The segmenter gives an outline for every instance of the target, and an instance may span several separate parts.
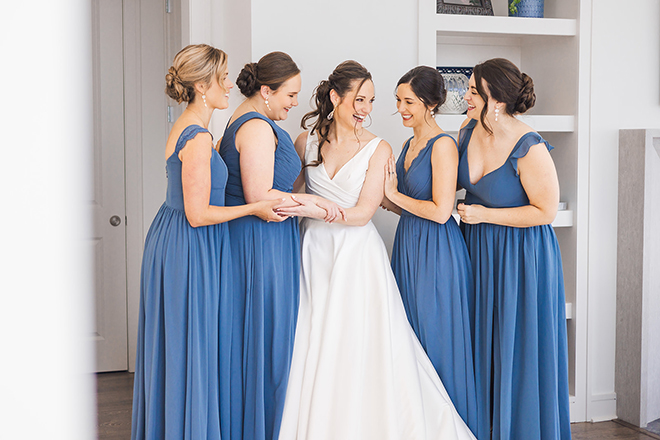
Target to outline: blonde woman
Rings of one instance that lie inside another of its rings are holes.
[[[166,93],[178,102],[187,102],[187,107],[171,129],[165,148],[166,167],[168,180],[167,195],[148,232],[143,255],[138,340],[134,388],[131,440],[193,439],[220,440],[220,416],[219,353],[220,301],[227,300],[227,288],[231,281],[228,235],[226,222],[242,216],[255,215],[265,220],[279,222],[282,218],[272,211],[279,201],[266,201],[240,206],[224,207],[227,172],[225,164],[213,147],[212,138],[207,129],[213,110],[227,108],[229,92],[233,85],[227,78],[227,56],[220,50],[204,44],[187,46],[177,54],[166,78]]]

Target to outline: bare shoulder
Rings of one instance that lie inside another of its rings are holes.
[[[251,143],[255,141],[272,140],[274,144],[275,135],[272,128],[268,122],[260,118],[254,118],[243,123],[236,133],[236,142],[241,143],[245,141]]]
[[[451,158],[458,159],[458,150],[457,145],[453,137],[449,136],[442,136],[436,140],[433,145],[433,149],[431,153],[432,160],[435,161]]]
[[[377,160],[378,161],[387,161],[392,154],[392,149],[389,143],[383,139],[381,139],[378,144],[373,154],[372,153],[371,161]]]
[[[299,156],[302,158],[305,152],[309,133],[308,131],[304,131],[298,135],[294,143],[295,148]]]
[[[455,139],[449,135],[441,136],[434,142],[433,146],[434,151],[438,149],[446,149],[450,148],[456,150],[457,146]],[[447,133],[442,133],[445,134]]]

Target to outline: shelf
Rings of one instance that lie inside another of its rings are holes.
[[[571,303],[567,303],[565,304],[566,310],[565,309],[566,319],[569,320],[573,319],[573,304]]]
[[[538,132],[573,132],[575,128],[575,118],[571,115],[522,115],[517,117]],[[460,115],[438,114],[436,120],[440,127],[444,130],[451,133],[457,133],[461,125],[466,119],[466,115]]]
[[[445,14],[434,14],[436,15],[427,23],[434,28],[439,35],[464,35],[468,34],[495,35],[526,35],[571,37],[577,34],[577,23],[575,19],[529,18],[494,16],[480,16]]]
[[[561,227],[573,227],[573,210],[562,210],[558,211],[555,219],[552,223],[552,226],[556,228]]]
[[[555,219],[552,223],[553,228],[566,227],[573,227],[573,211],[569,210],[561,210],[563,211],[558,211]],[[452,214],[456,222],[460,223],[460,217],[455,209]]]

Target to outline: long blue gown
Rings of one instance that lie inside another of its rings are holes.
[[[488,428],[484,422],[479,427],[474,373],[468,300],[473,297],[472,271],[470,261],[461,231],[453,217],[443,224],[419,217],[402,209],[393,245],[392,266],[410,323],[441,379],[458,412],[477,438],[487,438]],[[434,143],[441,137],[450,135],[442,134],[429,140],[410,165],[407,172],[404,167],[405,158],[410,145],[410,139],[406,143],[397,162],[398,192],[418,200],[432,200],[432,166],[431,159]]]
[[[179,137],[174,152],[166,161],[168,181],[166,201],[161,207],[151,225],[146,238],[142,264],[140,309],[132,417],[132,440],[200,440],[220,440],[219,334],[221,324],[219,318],[220,301],[225,299],[231,273],[227,224],[220,224],[193,228],[189,223],[184,212],[181,172],[182,164],[178,155],[187,142],[201,132],[208,132],[203,127],[193,125],[186,128]],[[224,206],[227,169],[220,156],[214,151],[210,159],[211,177],[210,205]]]
[[[474,340],[476,381],[478,397],[485,403],[492,418],[492,440],[571,439],[568,390],[568,364],[564,288],[560,250],[551,224],[524,228],[481,223],[463,225],[465,238],[472,262],[475,281],[475,303]],[[544,142],[549,151],[553,148],[537,133],[531,132],[520,137],[503,166],[483,176],[475,185],[470,182],[467,150],[476,121],[472,120],[460,133],[458,182],[466,191],[466,204],[478,204],[492,208],[508,208],[528,205],[529,201],[517,172],[517,161],[526,155],[531,146]]]
[[[221,358],[221,389],[230,391],[222,395],[222,436],[224,440],[277,440],[281,421],[293,348],[300,290],[300,251],[298,221],[294,217],[279,223],[266,223],[253,215],[229,221],[234,275],[232,310],[226,312],[233,317],[232,329],[221,335],[223,350]],[[220,146],[220,152],[227,165],[229,172],[226,194],[227,206],[244,204],[240,157],[235,145],[235,133],[248,120],[259,118],[269,122],[278,140],[275,153],[273,188],[285,192],[292,192],[294,182],[301,170],[301,163],[290,136],[274,122],[259,113],[249,112],[239,117],[227,127]]]

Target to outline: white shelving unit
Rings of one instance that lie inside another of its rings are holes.
[[[517,117],[526,123],[539,133],[554,133],[571,132],[575,131],[575,117],[572,115],[522,115]],[[438,124],[446,131],[452,133],[457,133],[461,125],[466,119],[466,115],[444,114],[438,114],[435,118]]]
[[[502,16],[481,16],[436,14],[436,0],[419,0],[419,29],[418,60],[421,65],[448,67],[470,67],[489,58],[503,57],[512,61],[534,79],[537,100],[535,107],[520,118],[541,134],[555,148],[552,153],[560,181],[562,201],[566,201],[571,209],[559,211],[553,224],[561,247],[564,270],[569,351],[569,383],[572,421],[586,421],[587,392],[586,379],[586,299],[587,243],[586,239],[587,209],[581,210],[581,201],[586,208],[588,193],[588,144],[589,97],[590,21],[589,13],[580,16],[580,11],[590,8],[590,0],[545,0],[545,18],[522,18]],[[449,133],[457,133],[466,116],[441,114],[436,117],[438,124]],[[492,0],[499,8],[495,14],[506,14],[506,0]]]

